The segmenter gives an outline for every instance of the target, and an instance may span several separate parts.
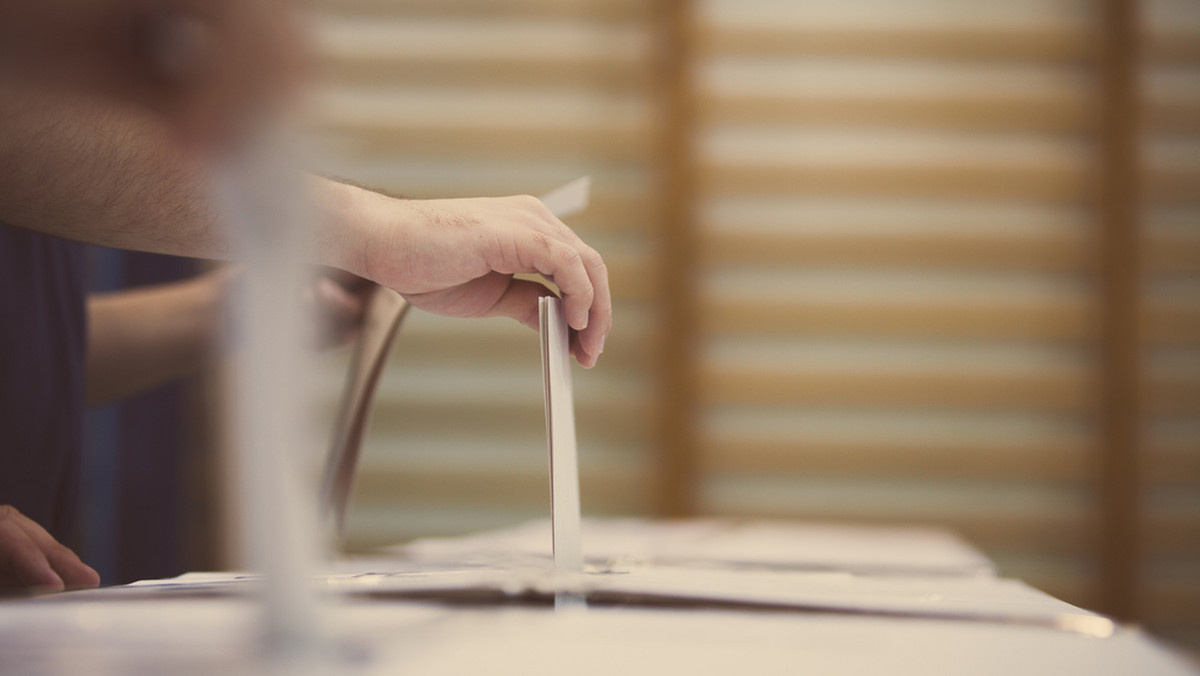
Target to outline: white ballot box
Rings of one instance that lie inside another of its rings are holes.
[[[733,674],[1084,674],[1196,674],[1192,666],[1139,631],[1065,603],[1016,581],[998,577],[982,556],[950,534],[935,530],[850,528],[829,525],[718,521],[658,522],[584,520],[582,528],[585,572],[572,579],[554,575],[548,521],[463,538],[419,541],[372,556],[341,561],[311,584],[334,598],[326,627],[332,651],[310,667],[323,674]],[[234,573],[192,573],[177,578],[0,603],[0,674],[248,674],[270,672],[254,641],[256,576]],[[587,604],[556,611],[554,600],[565,584]]]

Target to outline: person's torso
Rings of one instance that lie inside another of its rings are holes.
[[[66,538],[74,518],[82,450],[86,332],[86,304],[83,263],[83,245],[0,223],[0,504],[11,504],[60,539]]]

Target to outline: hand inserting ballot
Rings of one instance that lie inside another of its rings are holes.
[[[539,273],[552,280],[562,293],[567,321],[572,330],[572,353],[585,368],[595,366],[612,325],[612,306],[607,269],[601,256],[551,213],[538,199],[528,196],[442,200],[397,200],[342,184],[334,189],[349,193],[328,203],[354,203],[353,211],[342,214],[346,227],[332,227],[330,233],[342,233],[337,244],[346,269],[402,293],[414,306],[438,314],[457,317],[510,316],[536,331],[538,324],[538,298],[549,293],[542,284],[512,277],[518,273]]]

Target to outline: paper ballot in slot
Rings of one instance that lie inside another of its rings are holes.
[[[559,576],[582,573],[581,517],[576,440],[570,367],[569,336],[561,299],[549,296],[539,299],[539,316],[547,434],[549,453],[554,573]]]

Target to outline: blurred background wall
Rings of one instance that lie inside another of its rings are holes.
[[[1143,622],[1162,635],[1200,647],[1200,4],[1190,0],[850,0],[839,2],[784,0],[304,0],[317,51],[319,128],[335,159],[329,172],[412,198],[540,193],[585,173],[595,177],[594,206],[568,223],[608,258],[617,300],[616,328],[597,370],[575,372],[584,512],[588,515],[775,517],[847,522],[940,524],[960,532],[997,561],[1002,571],[1078,604]],[[548,516],[548,495],[537,341],[516,322],[448,320],[417,313],[408,320],[382,387],[350,519],[349,547],[359,550],[420,536],[461,533]],[[345,358],[326,363],[329,419],[340,393]]]

